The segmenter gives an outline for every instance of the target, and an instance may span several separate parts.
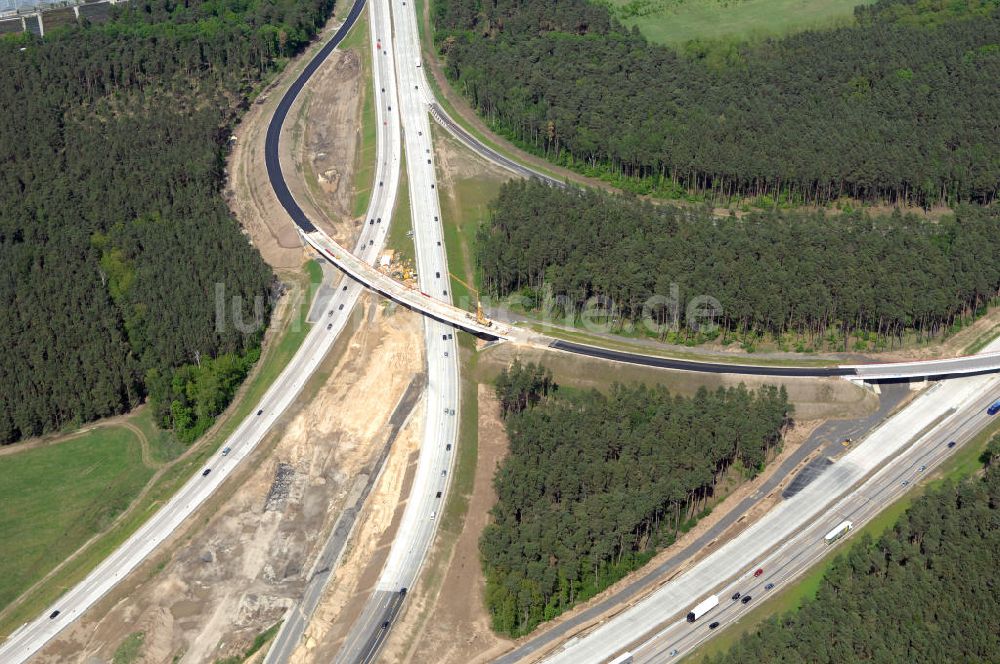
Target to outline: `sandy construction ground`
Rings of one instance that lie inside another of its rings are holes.
[[[291,664],[332,662],[351,626],[362,610],[379,577],[402,513],[415,470],[423,424],[423,399],[414,406],[411,416],[400,432],[386,460],[382,472],[366,502],[337,569],[332,576],[299,646],[292,656]],[[416,348],[423,347],[416,341]]]
[[[389,415],[414,374],[423,369],[419,317],[403,309],[386,316],[382,302],[374,302],[368,315],[356,315],[358,328],[331,353],[296,412],[287,414],[269,437],[215,498],[177,533],[171,543],[86,616],[52,642],[37,660],[41,662],[109,661],[128,634],[144,632],[141,662],[208,662],[245,651],[255,636],[275,623],[303,591],[307,573],[356,478],[369,467],[384,443]],[[389,496],[387,506],[381,505],[382,495],[371,496],[372,512],[393,510],[397,496]]]

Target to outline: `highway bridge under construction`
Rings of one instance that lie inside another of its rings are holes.
[[[996,372],[1000,369],[1000,353],[990,353],[946,359],[817,367],[697,361],[623,351],[551,338],[534,332],[485,319],[454,305],[428,296],[385,275],[369,263],[355,256],[311,223],[288,193],[286,210],[298,225],[303,240],[320,254],[361,284],[408,308],[471,333],[481,338],[543,346],[561,351],[614,361],[675,370],[709,373],[782,377],[838,377],[858,381],[876,381],[927,378],[940,378]],[[278,193],[284,206],[287,200]]]

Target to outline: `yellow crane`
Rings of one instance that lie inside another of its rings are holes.
[[[476,298],[476,308],[475,319],[478,324],[485,326],[490,326],[492,323],[484,316],[478,290],[453,273],[449,272],[450,277],[467,288],[470,292],[474,294]]]

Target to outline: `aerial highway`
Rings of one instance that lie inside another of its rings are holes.
[[[744,603],[734,606],[731,595],[737,591],[759,601],[766,595],[765,584],[780,584],[800,573],[827,550],[824,534],[846,519],[860,525],[887,505],[889,501],[961,444],[969,440],[991,420],[985,408],[1000,395],[1000,376],[990,374],[957,378],[936,384],[883,424],[796,495],[784,500],[758,521],[671,580],[590,631],[570,639],[543,661],[554,663],[602,663],[627,650],[633,653],[636,661],[663,661],[685,653],[717,631],[708,627],[714,620],[726,625],[748,608]],[[710,595],[718,595],[722,604],[694,623],[683,620],[689,609]],[[994,341],[986,351],[1000,349],[1000,341]],[[764,570],[759,577],[752,574],[757,569]]]
[[[270,387],[251,413],[225,442],[222,449],[230,448],[229,454],[218,453],[142,526],[78,584],[64,593],[36,619],[18,628],[0,647],[0,663],[17,664],[28,659],[127,576],[163,542],[210,496],[254,449],[297,396],[345,327],[363,288],[352,280],[344,278],[331,298],[326,316],[312,327],[296,354]],[[386,237],[386,224],[373,224],[362,227],[355,252],[365,260],[375,261]],[[364,0],[359,0],[348,15],[344,23],[302,74],[307,77],[344,37],[360,13]],[[387,174],[384,187],[373,196],[370,213],[388,218],[394,204],[398,180]],[[399,149],[392,150],[392,129],[388,127],[388,133],[379,140],[387,146],[384,159],[386,172],[391,174],[394,154],[397,176]],[[277,129],[268,154],[277,163]],[[278,109],[283,109],[279,126],[291,105],[283,99]],[[305,79],[299,77],[292,89],[301,89]],[[395,142],[399,144],[398,124],[395,124]]]
[[[357,251],[366,264],[373,263],[384,245],[399,186],[400,156],[401,143],[399,114],[388,109],[396,106],[397,92],[393,58],[382,57],[381,44],[373,39],[370,44],[375,80],[381,82],[375,93],[381,103],[375,104],[377,129],[376,166],[373,185],[377,181],[366,215]],[[266,664],[279,664],[288,661],[300,642],[302,636],[331,576],[332,566],[323,575],[311,580],[302,599],[287,616],[269,649],[265,660]],[[307,220],[288,190],[280,167],[277,137],[268,153],[269,175],[272,165],[277,178],[275,189],[284,206],[286,201],[292,209],[289,213]],[[301,90],[306,80],[302,80],[302,85],[292,85],[279,105],[283,110],[272,118],[268,128],[268,136],[280,136],[281,127],[296,96]],[[369,5],[369,22],[372,35],[389,34],[391,27],[387,12],[376,2]],[[361,285],[345,276],[338,291],[345,294],[362,290]],[[312,62],[319,63],[333,50],[320,51]],[[302,76],[310,76],[318,68],[309,63]],[[355,6],[359,11],[364,0],[360,0]],[[331,311],[337,309],[331,304]]]
[[[416,580],[439,523],[447,494],[457,448],[458,418],[460,413],[458,350],[454,326],[436,316],[424,318],[424,341],[427,354],[428,385],[425,399],[424,426],[415,476],[399,525],[374,591],[350,631],[337,657],[338,662],[369,662],[375,659],[405,599],[405,592]],[[382,57],[395,59],[404,137],[409,198],[419,285],[418,300],[428,309],[451,306],[450,282],[438,194],[432,139],[424,91],[426,87],[420,55],[420,48],[413,2],[392,5],[392,39],[377,35],[383,49]],[[390,10],[388,0],[372,0],[372,10],[388,14]],[[463,322],[495,332],[496,328],[471,320],[468,313],[459,310]],[[375,87],[381,89],[381,84],[376,80]]]

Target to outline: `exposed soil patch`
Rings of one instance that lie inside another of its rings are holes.
[[[356,315],[357,329],[339,342],[304,393],[301,406],[286,415],[269,438],[197,516],[189,520],[162,551],[41,652],[38,662],[110,661],[117,646],[132,632],[145,631],[142,662],[171,662],[177,655],[190,662],[207,662],[244,651],[255,636],[279,620],[304,589],[305,576],[349,494],[355,478],[382,448],[390,413],[412,377],[422,366],[420,317],[402,310],[387,317],[380,303],[374,303],[371,315]]]
[[[339,49],[328,57],[290,109],[281,144],[281,159],[285,172],[295,174],[287,178],[289,188],[310,219],[339,242],[350,246],[361,221],[351,219],[354,188],[353,166],[360,139],[361,108],[365,92],[360,56],[356,51]]]
[[[508,440],[500,415],[500,410],[491,385],[480,385],[478,393],[478,454],[473,487],[461,534],[454,542],[445,542],[439,536],[430,557],[431,562],[443,554],[449,556],[439,564],[444,571],[442,577],[425,574],[414,590],[404,614],[396,626],[383,654],[383,661],[412,663],[435,662],[446,664],[488,661],[511,647],[513,641],[494,634],[484,600],[485,584],[481,569],[478,545],[480,535],[490,520],[489,512],[497,499],[492,483],[495,468],[508,452]]]
[[[401,517],[416,466],[423,427],[424,404],[422,399],[413,409],[411,416],[400,432],[384,464],[382,472],[366,502],[365,507],[358,519],[339,566],[335,571],[305,633],[302,642],[291,657],[292,664],[333,661],[353,623],[360,614],[380,575]],[[413,350],[419,353],[423,347],[418,338],[413,338]]]

